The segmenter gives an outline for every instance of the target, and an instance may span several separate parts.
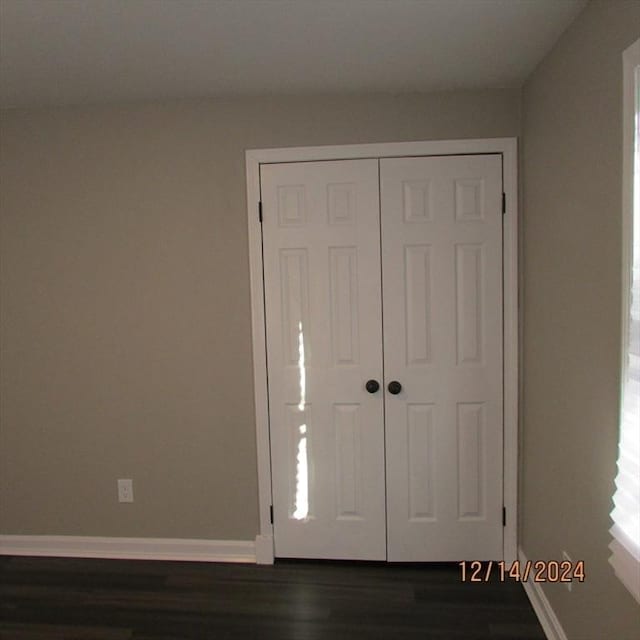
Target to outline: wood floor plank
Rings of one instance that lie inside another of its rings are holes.
[[[1,623],[0,628],[0,640],[101,640],[132,640],[132,630],[104,627],[61,626],[46,624],[19,624]]]

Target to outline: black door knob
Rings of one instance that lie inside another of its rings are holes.
[[[402,389],[402,385],[397,381],[391,381],[388,385],[388,390],[391,394],[395,395],[399,394]]]
[[[380,387],[378,381],[374,379],[371,379],[366,382],[365,387],[368,392],[372,394],[378,391]]]

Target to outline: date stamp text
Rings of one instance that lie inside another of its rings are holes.
[[[530,578],[533,582],[566,583],[576,581],[585,582],[585,566],[582,560],[576,562],[548,560],[544,561],[531,561],[521,562],[517,560],[510,564],[503,561],[463,561],[458,563],[461,569],[461,582],[489,582],[492,578],[502,582],[510,579],[520,582],[527,582]]]

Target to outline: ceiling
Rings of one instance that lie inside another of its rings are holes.
[[[278,93],[301,94],[336,92],[415,92],[469,88],[518,87],[586,4],[586,0],[0,0],[0,106],[9,107],[96,103]]]

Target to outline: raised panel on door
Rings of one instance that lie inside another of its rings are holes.
[[[281,557],[380,559],[386,558],[383,399],[382,391],[369,395],[364,386],[368,379],[382,380],[381,278],[380,271],[378,164],[375,159],[262,165],[261,172],[265,298],[275,555]]]
[[[385,403],[388,559],[392,561],[436,561],[502,558],[503,453],[502,382],[502,196],[501,157],[497,155],[381,159],[381,197],[385,383],[395,379],[403,385],[399,395],[387,394]]]

